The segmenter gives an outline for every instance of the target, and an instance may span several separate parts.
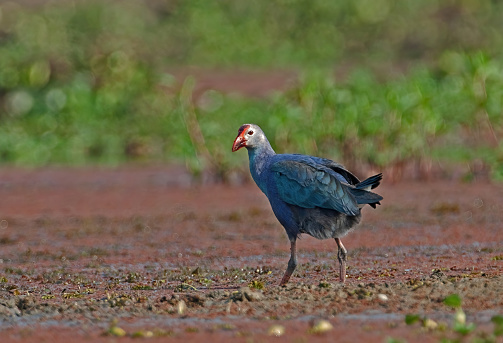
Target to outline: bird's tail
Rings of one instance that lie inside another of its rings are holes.
[[[367,190],[367,191],[375,188],[379,186],[382,179],[382,173],[379,173],[379,174],[372,176],[361,182],[355,185],[355,188],[358,189]]]
[[[354,196],[358,204],[362,206],[366,204],[370,205],[371,207],[376,208],[376,205],[380,205],[380,201],[384,198],[377,194],[369,191],[379,186],[380,182],[382,179],[382,173],[379,174],[374,175],[359,183],[353,188],[351,190],[352,195]]]

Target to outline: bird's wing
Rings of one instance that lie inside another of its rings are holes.
[[[350,192],[349,186],[342,184],[325,166],[301,161],[284,160],[271,164],[271,171],[278,190],[279,197],[287,203],[306,208],[312,208],[317,207],[336,210],[347,215],[355,215],[359,214],[359,208],[355,198]]]
[[[360,180],[353,174],[349,171],[342,165],[329,159],[318,157],[313,157],[313,158],[317,164],[318,163],[332,170],[343,177],[346,181],[348,183],[352,185],[356,185],[356,184],[360,183]]]

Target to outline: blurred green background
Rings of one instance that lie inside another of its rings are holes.
[[[296,152],[330,157],[360,171],[370,168],[389,171],[397,178],[411,170],[419,176],[427,176],[435,168],[447,176],[457,174],[467,181],[481,175],[503,181],[503,19],[503,2],[484,0],[402,1],[380,0],[284,0],[262,1],[228,0],[60,1],[24,0],[10,2],[0,1],[0,163],[4,165],[35,166],[52,164],[75,165],[117,165],[123,163],[184,163],[195,176],[206,170],[224,180],[234,171],[247,169],[246,153],[230,153],[232,142],[240,125],[249,121],[261,125],[277,152]],[[247,78],[261,79],[264,89],[278,74],[283,81],[274,91],[251,94],[246,89]],[[211,75],[227,86],[211,85]],[[203,73],[210,81],[202,88],[200,78]],[[245,80],[236,83],[234,73]]]

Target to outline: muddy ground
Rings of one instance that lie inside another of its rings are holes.
[[[437,342],[444,338],[494,341],[492,317],[503,313],[503,236],[501,222],[503,218],[503,185],[484,183],[421,182],[383,183],[378,189],[385,199],[377,210],[365,208],[362,224],[343,240],[349,254],[346,284],[339,284],[335,242],[318,240],[304,235],[299,242],[299,266],[287,287],[278,286],[289,257],[289,245],[285,232],[273,216],[266,199],[254,185],[191,185],[190,178],[179,169],[166,167],[126,167],[117,169],[0,169],[0,336],[2,342],[125,341],[142,339],[181,342],[219,341],[246,342],[390,341]],[[460,295],[467,322],[477,325],[473,332],[464,337],[453,329],[454,310],[442,302],[450,294]],[[324,333],[316,332],[315,322],[326,319],[334,328]],[[418,314],[422,319],[410,326],[405,323],[406,314]],[[285,328],[281,336],[270,335],[276,324]]]

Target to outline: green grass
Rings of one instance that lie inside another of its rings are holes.
[[[341,1],[335,2],[298,0],[265,2],[229,1],[193,1],[180,2],[140,1],[50,3],[43,6],[27,7],[11,2],[0,4],[0,163],[26,166],[54,164],[117,164],[134,161],[184,162],[195,175],[208,167],[224,177],[229,170],[242,167],[246,154],[230,154],[230,146],[238,127],[246,121],[262,125],[277,152],[298,152],[331,157],[352,165],[383,167],[427,159],[459,163],[481,161],[490,168],[493,178],[503,180],[503,73],[503,40],[500,16],[503,4],[487,1],[422,2],[404,1]],[[298,71],[300,83],[291,89],[264,99],[228,96],[212,90],[205,93],[206,105],[202,106],[191,97],[195,82],[189,77],[180,88],[168,71],[194,65],[209,68],[285,69]],[[334,71],[344,71],[345,78],[334,78]]]
[[[471,334],[469,342],[485,342],[490,343],[498,341],[499,337],[503,335],[503,316],[499,315],[492,316],[491,321],[494,327],[492,333],[481,330],[477,330],[477,326],[473,323],[467,322],[465,313],[462,308],[462,300],[460,296],[456,294],[451,294],[444,299],[443,303],[447,306],[455,310],[452,319],[451,326],[444,322],[436,322],[428,317],[415,314],[407,314],[405,317],[405,323],[408,325],[414,325],[420,322],[424,331],[436,331],[439,336],[439,342],[450,343],[468,341],[467,336]],[[391,338],[387,342],[394,342],[398,340]]]

